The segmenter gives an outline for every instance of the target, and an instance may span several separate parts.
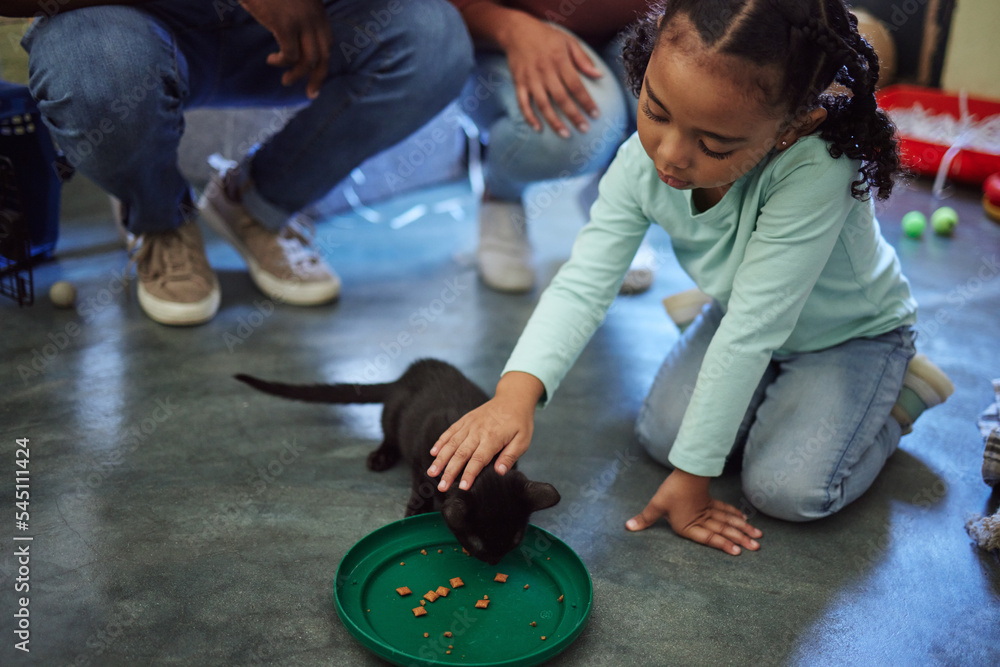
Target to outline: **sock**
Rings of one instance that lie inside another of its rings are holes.
[[[909,363],[900,394],[890,413],[899,423],[904,435],[911,432],[914,421],[926,410],[942,403],[954,392],[954,386],[946,374],[923,354],[917,354]]]

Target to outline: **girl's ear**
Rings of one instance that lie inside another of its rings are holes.
[[[787,127],[777,138],[776,149],[780,152],[790,147],[801,137],[811,134],[827,117],[827,111],[824,107],[819,107],[797,118],[791,123]]]

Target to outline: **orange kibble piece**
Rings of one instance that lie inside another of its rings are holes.
[[[542,637],[541,635],[541,640],[544,641],[548,638],[547,637],[543,635]]]
[[[456,577],[449,580],[452,588],[458,588],[464,586],[464,583],[460,577]]]
[[[397,588],[396,591],[400,596],[406,596],[411,594],[412,592],[409,588],[404,586],[404,587]]]
[[[485,600],[489,600],[488,595],[484,595],[483,598]]]
[[[534,621],[533,621],[528,624],[532,627],[536,627],[537,625],[538,624]]]
[[[453,635],[454,634],[450,631],[445,631],[443,634],[443,636],[447,638],[451,638]]]
[[[497,573],[494,578],[494,581],[504,583],[507,581],[509,575],[501,573]]]
[[[469,555],[469,553],[466,548],[463,547],[462,550],[463,554],[468,555]]]
[[[448,649],[452,649],[454,648],[453,645],[448,645]]]
[[[415,617],[419,617],[427,614],[427,611],[421,606],[414,608],[411,610]]]
[[[426,632],[422,634],[424,638],[428,638],[430,633]]]
[[[450,589],[444,586],[439,586],[436,590],[435,592],[441,597],[445,597],[449,594]]]
[[[422,599],[419,601],[421,606],[425,606],[426,604],[426,600]]]
[[[429,591],[422,596],[429,602],[433,602],[437,600],[439,596],[435,591]]]
[[[525,584],[523,588],[526,590],[529,589],[529,585],[527,584]]]
[[[442,549],[438,549],[437,552],[438,553],[440,554],[444,552],[443,551]]]
[[[451,654],[451,650],[446,650],[446,654],[450,654],[449,655]]]
[[[564,595],[560,595],[558,599],[557,600],[558,602],[562,602],[564,599]]]
[[[488,608],[489,602],[487,599],[482,599],[484,600],[479,600],[475,603],[475,607],[478,608],[484,609]]]
[[[400,566],[405,566],[405,562],[400,562]]]

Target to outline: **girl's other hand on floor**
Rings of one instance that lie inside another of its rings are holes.
[[[713,547],[734,555],[741,553],[741,547],[752,550],[760,549],[756,538],[762,537],[762,532],[748,523],[745,516],[734,506],[712,498],[708,491],[710,478],[697,476],[675,468],[661,485],[645,509],[626,523],[626,529],[633,531],[642,530],[654,524],[661,518],[666,518],[675,532],[693,541]]]

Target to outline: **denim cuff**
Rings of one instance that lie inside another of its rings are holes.
[[[233,175],[237,182],[241,203],[250,215],[262,223],[268,230],[276,232],[284,228],[288,220],[294,212],[287,212],[268,201],[258,190],[252,176],[252,160],[259,146],[253,147],[236,169]]]

